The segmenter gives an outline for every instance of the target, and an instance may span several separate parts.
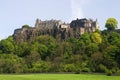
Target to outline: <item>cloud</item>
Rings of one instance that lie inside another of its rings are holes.
[[[88,0],[71,0],[71,8],[72,12],[71,10],[72,14],[72,19],[80,18],[84,18],[84,14],[83,9],[84,4],[86,4]]]

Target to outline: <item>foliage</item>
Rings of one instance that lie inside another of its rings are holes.
[[[87,33],[81,35],[79,39],[72,37],[69,38],[63,41],[56,41],[58,40],[53,37],[48,35],[43,35],[39,36],[32,40],[31,41],[23,42],[19,44],[18,43],[14,41],[12,36],[10,36],[6,39],[1,40],[0,43],[0,73],[33,73],[52,72],[73,72],[77,73],[86,72],[96,72],[105,73],[108,75],[110,75],[114,73],[119,72],[120,68],[120,34],[114,31],[105,30],[100,32],[101,31],[97,30],[94,32],[89,34]]]
[[[85,68],[82,69],[82,72],[90,72],[90,69],[85,67]]]
[[[63,65],[63,68],[65,72],[74,72],[76,68],[75,68],[74,64],[65,64],[67,65]]]
[[[26,24],[21,27],[23,28],[30,28],[30,26]]]
[[[117,27],[118,21],[114,18],[108,18],[106,22],[105,27],[109,30],[115,30]]]
[[[14,47],[13,43],[9,40],[9,38],[5,40],[1,40],[0,43],[0,49],[2,52],[3,53],[8,53],[6,54],[14,53]]]
[[[100,64],[99,67],[100,72],[104,73],[105,72],[107,71],[106,65],[105,67],[103,64]]]
[[[87,33],[85,33],[81,35],[80,40],[82,40],[86,45],[87,43],[87,45],[91,43],[90,35]]]
[[[23,73],[24,71],[25,66],[26,67],[24,63],[24,60],[23,59],[18,57],[18,56],[11,54],[0,54],[0,73]]]
[[[102,53],[98,52],[97,52],[93,54],[92,53],[91,58],[92,70],[93,71],[99,72],[103,72],[103,68],[101,71],[101,66],[103,61],[103,57]],[[103,66],[104,66],[104,65],[103,64]]]
[[[115,32],[110,32],[108,36],[108,41],[111,45],[115,45],[119,46],[120,42],[120,34]]]
[[[31,69],[33,73],[48,72],[50,71],[50,63],[42,61],[38,61],[34,63],[33,62],[33,66],[32,69]]]
[[[21,51],[17,53],[18,56],[23,57],[24,57],[30,54],[30,47],[28,43],[26,42],[23,43],[17,46],[17,51]],[[19,49],[21,50],[18,50]],[[18,55],[18,53],[19,53],[19,54]]]
[[[102,41],[101,35],[100,34],[95,32],[96,33],[92,33],[91,38],[94,43],[100,44]]]
[[[94,53],[98,51],[98,46],[96,44],[92,43],[87,46],[85,51],[88,56],[90,56]]]
[[[107,70],[106,73],[107,76],[111,76],[112,75],[112,71],[111,70]]]
[[[48,47],[42,44],[41,43],[38,47],[38,52],[40,55],[42,60],[46,60],[44,59],[49,55],[47,54],[48,48]]]

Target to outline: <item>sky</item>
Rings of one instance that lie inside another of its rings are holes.
[[[99,24],[99,26],[101,30],[105,29],[104,26],[107,19],[111,17],[114,18],[120,23],[120,0],[0,0],[0,40],[3,39],[4,39],[13,34],[15,29],[22,28],[20,27],[26,24],[30,25],[30,26],[34,27],[35,22],[37,18],[41,19],[42,20],[48,20],[52,19],[61,20],[64,22],[69,22],[69,23],[77,18],[81,19],[82,18],[90,18],[94,20],[98,19],[97,20]],[[120,28],[120,24],[118,24],[118,28]]]

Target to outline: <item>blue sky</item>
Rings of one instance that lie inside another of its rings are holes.
[[[95,20],[97,19],[99,23],[100,29],[104,29],[104,26],[107,18],[108,19],[109,17],[113,17],[117,19],[120,24],[120,0],[0,0],[0,39],[7,38],[8,36],[13,34],[15,29],[20,28],[21,28],[21,26],[25,24],[29,24],[30,26],[34,26],[35,22],[36,19],[38,18],[42,20],[46,20],[55,19],[59,20],[60,19],[63,21],[67,22],[71,22],[73,19],[80,18],[91,18]],[[118,25],[118,28],[120,28],[120,25]]]

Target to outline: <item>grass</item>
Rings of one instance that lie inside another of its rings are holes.
[[[120,80],[120,76],[112,76],[100,75],[86,74],[25,74],[21,75],[0,75],[0,80]]]

